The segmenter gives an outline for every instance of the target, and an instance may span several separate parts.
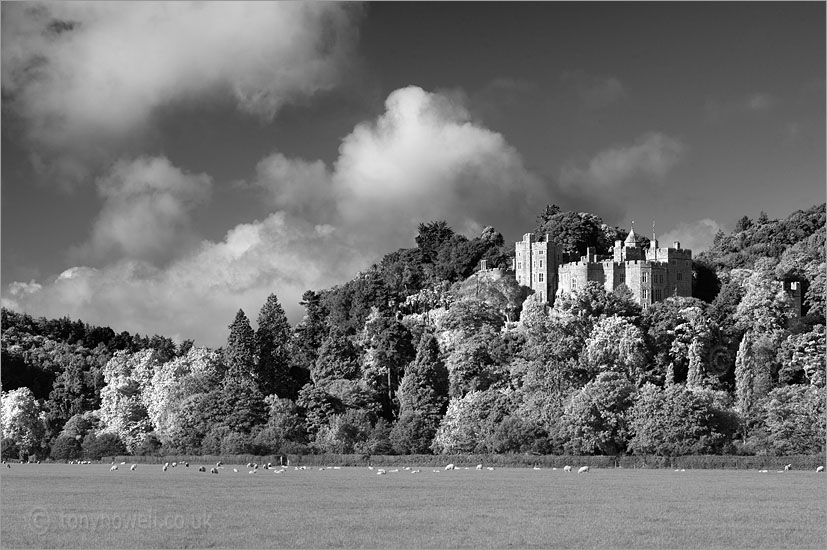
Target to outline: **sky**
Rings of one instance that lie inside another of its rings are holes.
[[[198,345],[222,346],[238,308],[254,322],[268,295],[275,292],[293,324],[302,318],[301,294],[344,283],[391,251],[414,246],[418,223],[443,219],[469,239],[491,225],[511,243],[533,229],[545,204],[600,215],[606,223],[649,233],[653,221],[661,244],[677,240],[696,254],[709,246],[717,230],[731,231],[740,216],[781,218],[825,200],[825,6],[824,2],[644,3],[613,2],[461,3],[210,2],[206,3],[2,2],[2,219],[2,305],[37,316],[69,317],[116,330],[194,339]]]

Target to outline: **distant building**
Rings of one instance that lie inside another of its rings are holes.
[[[656,239],[652,240],[648,248],[641,248],[633,228],[625,241],[616,240],[611,255],[597,255],[595,247],[588,247],[586,255],[581,257],[579,261],[565,262],[560,247],[546,237],[544,241],[535,241],[532,234],[524,235],[523,240],[516,243],[516,252],[513,266],[518,283],[533,289],[542,302],[553,303],[555,297],[563,293],[576,292],[590,281],[598,282],[608,291],[613,291],[623,283],[630,289],[637,302],[645,307],[670,296],[690,297],[692,292],[692,250],[681,249],[679,242],[675,242],[673,247],[660,248]]]

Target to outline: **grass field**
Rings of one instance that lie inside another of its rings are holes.
[[[250,476],[244,466],[227,465],[216,475],[198,472],[194,465],[162,471],[159,465],[122,466],[110,473],[108,465],[16,465],[2,470],[0,540],[2,548],[181,548],[186,547],[297,548],[824,548],[827,543],[827,475],[810,471],[770,472],[719,470],[656,470],[596,469],[586,474],[516,468],[445,471],[423,466],[417,475],[403,469],[380,476],[366,468],[288,470],[281,474],[263,470]]]

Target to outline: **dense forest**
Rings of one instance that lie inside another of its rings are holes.
[[[94,459],[111,454],[441,453],[640,454],[811,454],[825,451],[825,204],[777,220],[741,218],[732,234],[718,233],[711,248],[693,259],[693,298],[672,297],[642,310],[625,287],[609,294],[593,282],[577,293],[559,296],[551,308],[539,303],[509,270],[515,250],[490,226],[472,240],[456,233],[443,221],[419,224],[415,247],[392,252],[348,282],[329,289],[309,290],[303,295],[304,319],[291,327],[276,294],[269,295],[253,325],[243,310],[230,320],[226,346],[214,350],[159,336],[132,335],[67,319],[48,320],[2,309],[2,453],[4,458]],[[534,232],[554,239],[574,258],[592,245],[602,252],[627,234],[590,213],[564,212],[552,204],[539,214]],[[492,269],[478,270],[481,259]],[[798,304],[792,288],[801,290]]]

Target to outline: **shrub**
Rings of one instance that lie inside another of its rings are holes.
[[[56,460],[69,460],[79,458],[82,453],[82,449],[81,442],[78,438],[69,436],[62,435],[57,437],[51,447],[51,457]]]

